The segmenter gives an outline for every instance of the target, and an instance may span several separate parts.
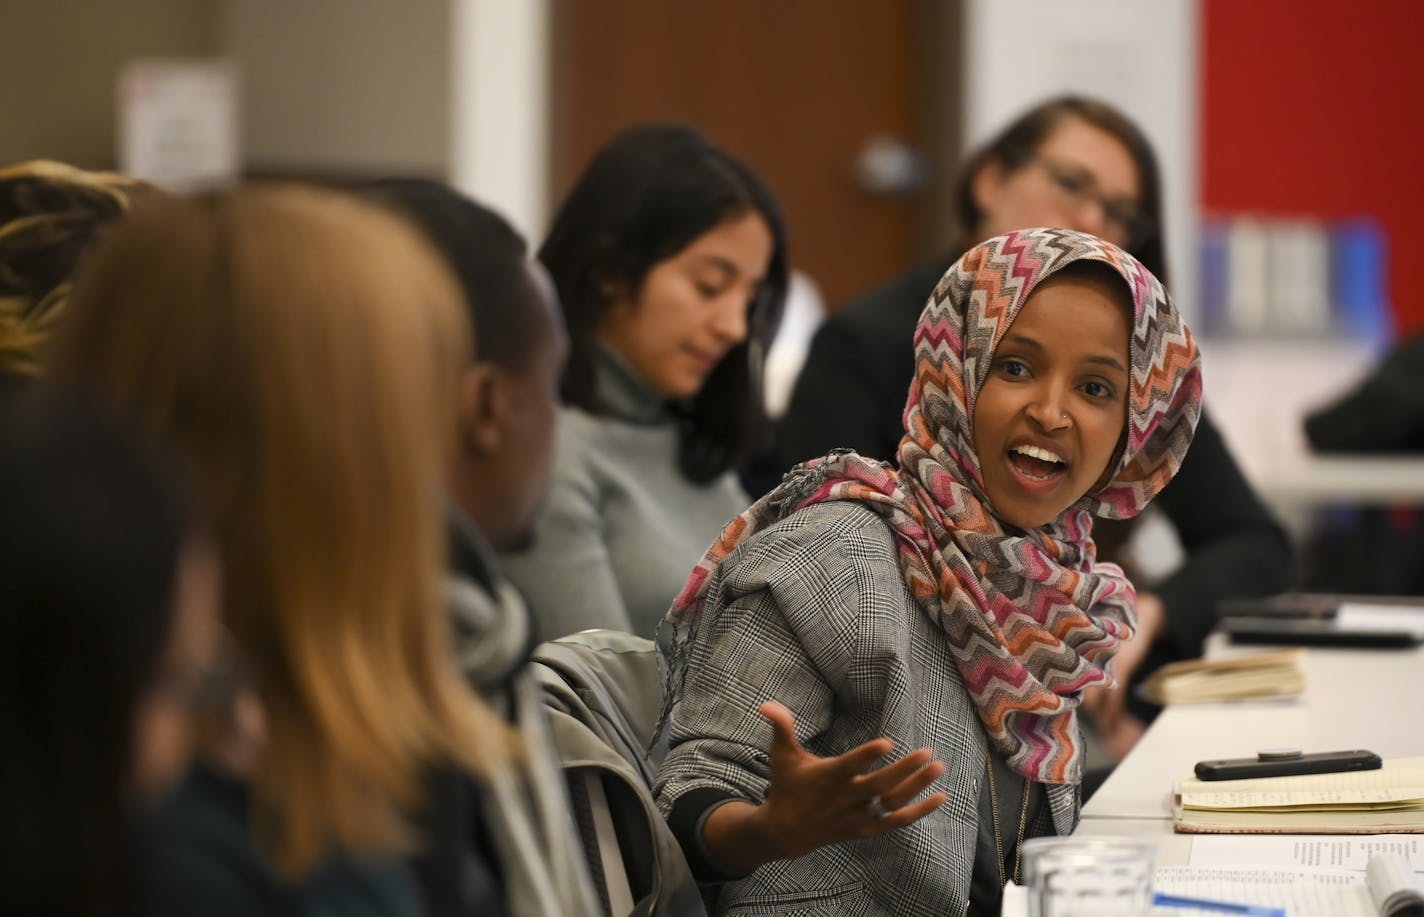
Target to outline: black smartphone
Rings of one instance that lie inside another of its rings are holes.
[[[1405,649],[1417,646],[1421,643],[1420,635],[1410,630],[1398,629],[1366,629],[1341,627],[1334,618],[1239,617],[1221,619],[1220,628],[1235,643],[1272,644],[1349,648]]]
[[[1381,769],[1382,760],[1378,754],[1365,750],[1352,750],[1305,754],[1295,750],[1263,751],[1255,758],[1226,759],[1202,761],[1195,765],[1195,775],[1203,781],[1230,780]]]
[[[1227,598],[1219,600],[1217,604],[1218,616],[1225,618],[1241,617],[1300,618],[1323,619],[1335,617],[1339,606],[1349,598],[1335,594],[1289,592],[1266,597],[1250,598]]]

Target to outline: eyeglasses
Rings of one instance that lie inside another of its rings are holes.
[[[1078,207],[1090,202],[1095,203],[1101,210],[1106,226],[1127,243],[1125,247],[1132,248],[1144,241],[1152,227],[1151,220],[1142,211],[1138,203],[1131,198],[1107,196],[1100,192],[1092,175],[1079,167],[1037,155],[1032,161],[1043,169],[1054,187],[1068,203]]]

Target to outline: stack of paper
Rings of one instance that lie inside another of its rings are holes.
[[[1174,793],[1174,830],[1184,833],[1380,834],[1384,833],[1424,833],[1424,758],[1386,760],[1379,770],[1226,781],[1203,781],[1190,777],[1177,782]]]
[[[1189,660],[1160,667],[1145,683],[1143,689],[1146,698],[1157,704],[1195,703],[1299,696],[1305,690],[1304,650],[1297,648],[1271,651],[1215,660]]]
[[[1154,871],[1152,917],[1214,917],[1222,913],[1248,914],[1263,917],[1414,917],[1424,905],[1424,891],[1410,863],[1398,855],[1385,853],[1370,857],[1367,869],[1355,870],[1337,868],[1264,866],[1161,866]],[[1026,917],[1031,913],[1030,900],[1033,890],[1010,883],[1004,890],[1001,917]]]
[[[1424,835],[1379,835],[1370,837],[1320,836],[1224,836],[1197,837],[1191,845],[1190,866],[1157,869],[1157,890],[1235,903],[1279,907],[1290,917],[1370,917],[1410,913],[1409,908],[1424,905],[1419,872],[1424,870]]]
[[[1154,916],[1168,914],[1165,904],[1177,915],[1229,913],[1272,915],[1279,917],[1413,917],[1424,904],[1424,892],[1408,863],[1396,855],[1382,854],[1372,857],[1364,873],[1341,869],[1258,867],[1159,867],[1154,874]]]

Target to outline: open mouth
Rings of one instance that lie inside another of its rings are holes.
[[[1057,478],[1068,470],[1067,462],[1050,450],[1030,444],[1011,447],[1008,452],[1009,464],[1023,477],[1036,482],[1046,482]]]

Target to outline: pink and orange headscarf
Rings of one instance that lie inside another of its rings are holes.
[[[728,525],[697,566],[667,617],[673,631],[670,706],[677,696],[686,646],[695,639],[711,573],[743,539],[806,506],[831,500],[856,500],[879,514],[897,535],[899,568],[919,607],[940,627],[990,741],[1015,771],[1043,783],[1077,783],[1083,766],[1075,712],[1083,689],[1113,682],[1105,666],[1135,628],[1135,593],[1117,565],[1095,562],[1091,517],[1128,518],[1138,514],[1175,474],[1192,439],[1201,406],[1201,377],[1196,345],[1160,282],[1130,254],[1095,237],[1063,229],[1029,229],[991,239],[968,251],[940,280],[922,314],[914,338],[917,368],[904,417],[907,432],[898,450],[899,470],[850,452],[835,452],[792,469],[780,485]],[[988,501],[972,436],[972,416],[995,349],[1038,284],[1067,265],[1082,260],[1102,261],[1123,278],[1134,304],[1126,433],[1112,476],[1045,527],[1025,532],[1004,526]]]

